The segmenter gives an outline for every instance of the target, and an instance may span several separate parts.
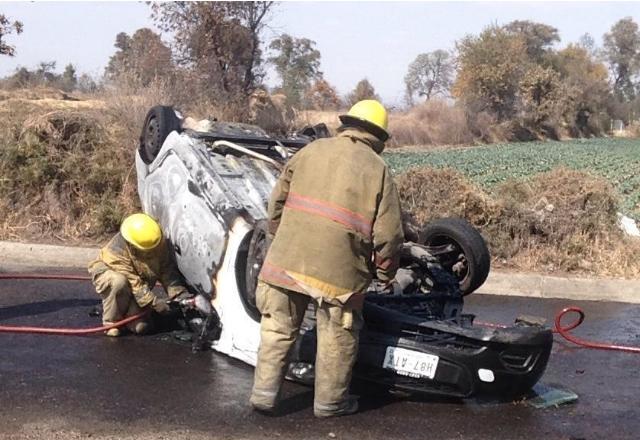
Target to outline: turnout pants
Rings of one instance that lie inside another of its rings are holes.
[[[257,306],[261,313],[261,340],[255,372],[254,385],[250,401],[255,405],[263,407],[275,407],[282,382],[288,366],[288,355],[295,341],[307,307],[312,298],[307,295],[259,282],[256,294]],[[363,323],[360,309],[355,310],[348,306],[339,306],[320,301],[316,309],[317,335],[317,350],[315,368],[315,383],[314,410],[327,412],[340,411],[347,402],[352,370],[357,356],[359,333]]]
[[[98,294],[102,299],[103,311],[103,324],[108,325],[120,321],[126,317],[134,315],[141,312],[142,310],[134,299],[129,283],[125,276],[111,269],[92,275],[92,282]],[[148,321],[141,319],[127,324],[127,328],[134,333],[145,333],[148,329]]]

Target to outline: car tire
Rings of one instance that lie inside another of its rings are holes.
[[[268,224],[266,220],[260,220],[255,225],[248,248],[245,272],[245,303],[249,308],[254,319],[259,319],[260,315],[256,305],[256,291],[258,280],[258,276],[265,258],[268,249],[267,228]]]
[[[452,272],[460,280],[460,289],[464,296],[476,291],[485,281],[490,271],[490,254],[485,241],[478,231],[468,222],[461,218],[442,218],[429,223],[421,232],[419,236],[419,243],[429,246],[440,246],[450,244],[455,246],[450,258],[440,256],[443,267]]]
[[[159,153],[162,146],[168,135],[173,131],[181,132],[181,127],[180,120],[171,106],[155,106],[150,109],[145,118],[142,131],[140,137],[140,141],[138,151],[144,163],[149,164],[153,162]]]

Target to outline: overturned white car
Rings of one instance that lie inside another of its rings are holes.
[[[148,112],[136,157],[139,193],[144,211],[158,219],[173,248],[178,266],[190,286],[200,293],[211,297],[219,318],[220,329],[211,344],[215,350],[254,365],[257,357],[260,315],[255,305],[255,287],[266,249],[265,231],[266,205],[280,171],[290,156],[314,139],[327,134],[325,126],[309,127],[297,135],[279,139],[271,137],[259,127],[213,121],[188,126],[171,107],[156,106]],[[515,395],[523,393],[536,383],[545,369],[552,344],[552,331],[534,322],[519,321],[512,327],[501,329],[479,327],[473,324],[474,316],[463,313],[463,296],[472,292],[484,282],[489,270],[489,255],[482,237],[462,219],[441,219],[412,234],[403,249],[402,266],[393,292],[381,292],[375,280],[367,293],[364,310],[365,326],[361,334],[359,356],[354,373],[356,377],[399,389],[461,397],[479,394]],[[303,365],[312,365],[315,359],[315,333],[312,322],[305,322],[291,361]]]

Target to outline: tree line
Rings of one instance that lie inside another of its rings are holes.
[[[489,118],[498,124],[509,122],[522,131],[552,134],[560,126],[576,134],[592,134],[606,130],[611,119],[619,119],[627,123],[635,119],[640,109],[640,32],[636,21],[629,17],[620,20],[604,35],[602,47],[596,47],[592,36],[586,34],[577,41],[559,49],[560,36],[557,29],[549,25],[519,19],[502,26],[490,25],[477,35],[468,35],[455,43],[455,50],[439,50],[419,54],[409,65],[404,81],[408,106],[435,99],[445,99],[453,105],[463,107],[468,118]],[[258,89],[266,89],[264,82],[267,65],[273,66],[280,82],[269,92],[283,94],[290,105],[300,109],[331,110],[347,106],[361,99],[378,97],[373,86],[365,77],[343,99],[325,78],[321,69],[321,54],[313,40],[283,34],[266,43],[264,32],[274,13],[275,2],[262,2],[172,2],[151,4],[151,18],[161,33],[145,28],[131,34],[121,33],[115,37],[115,51],[109,60],[103,77],[98,82],[87,75],[77,76],[74,66],[68,64],[61,75],[55,74],[55,63],[42,63],[33,70],[21,68],[4,80],[5,86],[16,87],[35,83],[55,85],[65,90],[92,91],[99,87],[124,84],[143,88],[156,80],[178,85],[191,96],[206,96],[213,105],[234,106],[240,116],[250,96]],[[6,43],[6,36],[23,32],[23,25],[0,14],[0,54],[14,56],[16,48]],[[172,37],[170,46],[163,41],[163,37]]]

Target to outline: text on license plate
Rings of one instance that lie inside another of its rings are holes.
[[[434,355],[419,352],[391,346],[388,346],[382,368],[394,370],[398,374],[413,377],[426,377],[433,379],[435,375],[439,359],[439,357]]]

